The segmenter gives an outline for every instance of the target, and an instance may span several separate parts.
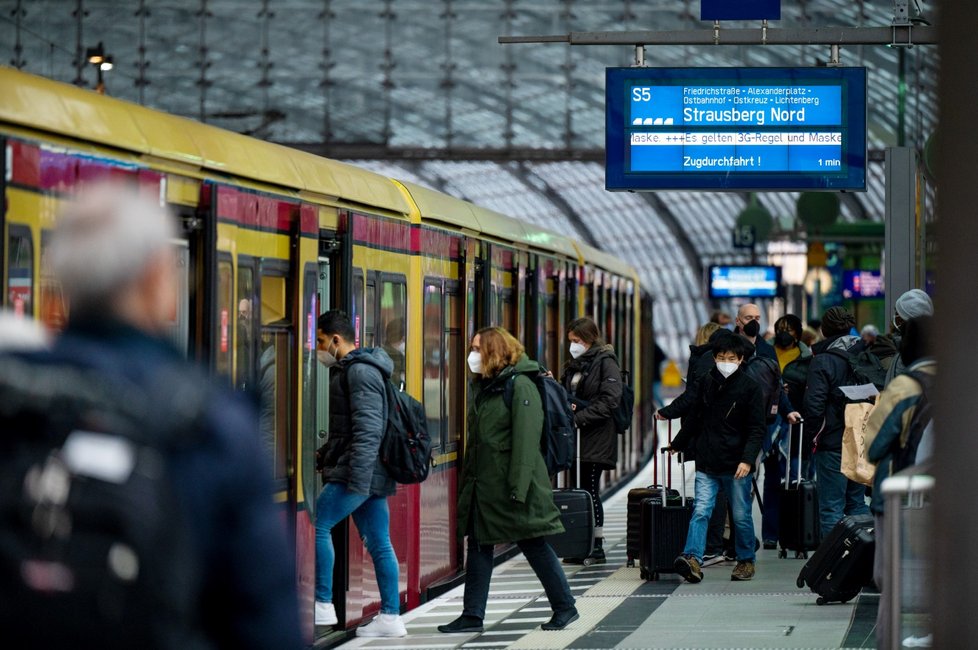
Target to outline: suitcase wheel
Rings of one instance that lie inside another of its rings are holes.
[[[651,578],[648,573],[645,569],[640,569],[640,578],[647,581],[651,579]]]
[[[590,566],[594,564],[594,559],[590,557],[589,557],[582,559],[582,563],[584,567]]]
[[[805,584],[805,579],[800,576],[796,579],[796,584],[798,588],[804,588]]]
[[[806,551],[796,551],[795,555],[795,559],[808,559],[808,552]]]
[[[818,597],[816,601],[816,605],[821,606],[825,605],[828,601],[823,597]]]
[[[634,559],[630,558],[626,560],[626,567],[627,567],[631,568],[635,566],[635,562]]]
[[[787,557],[787,550],[783,548],[779,551],[778,555],[779,559],[786,559]]]
[[[651,580],[654,581],[658,581],[660,578],[660,574],[657,572],[653,572],[651,575]]]

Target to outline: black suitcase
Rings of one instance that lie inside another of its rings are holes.
[[[678,501],[674,498],[670,498],[666,487],[661,487],[659,496],[646,499],[641,502],[640,547],[639,558],[640,576],[646,580],[657,580],[661,573],[675,573],[674,562],[684,549],[693,510],[692,503],[687,501],[685,487],[685,466],[680,455],[680,464],[682,471],[682,492]],[[668,454],[663,447],[663,462],[668,462]],[[670,486],[671,488],[671,466],[667,466]],[[671,444],[671,425],[668,439]]]
[[[626,541],[627,557],[626,566],[635,567],[635,561],[639,558],[641,546],[641,517],[642,501],[649,498],[661,498],[662,485],[653,485],[643,488],[634,488],[628,492]],[[678,500],[680,496],[678,491],[671,489],[667,489],[667,498]]]
[[[781,548],[779,554],[779,558],[787,558],[789,550],[794,552],[796,558],[808,558],[808,552],[817,549],[821,540],[818,497],[815,482],[800,477],[803,439],[803,422],[799,422],[799,460],[798,477],[796,481],[791,482],[792,448],[792,436],[789,428],[788,455],[788,469],[779,493],[779,540]]]
[[[833,529],[802,569],[797,580],[797,587],[802,588],[807,584],[819,597],[816,604],[821,605],[831,602],[845,603],[857,596],[861,590],[872,582],[875,547],[874,520],[872,515],[845,516]]]
[[[561,520],[565,529],[563,533],[546,536],[546,539],[559,558],[568,558],[581,559],[586,567],[594,562],[589,557],[593,551],[595,522],[593,500],[587,491],[575,488],[553,490],[554,502],[560,512]],[[577,430],[576,459],[576,477],[580,477],[580,432]]]

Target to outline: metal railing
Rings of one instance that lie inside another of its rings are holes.
[[[931,558],[929,551],[933,537],[931,498],[935,482],[929,462],[908,468],[884,480],[881,487],[885,502],[884,528],[883,535],[884,552],[883,581],[880,607],[887,610],[879,619],[878,647],[893,650],[909,647],[930,647],[932,643],[932,626],[930,606]]]

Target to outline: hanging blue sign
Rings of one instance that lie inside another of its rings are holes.
[[[758,20],[762,19],[775,20],[780,20],[781,16],[780,0],[701,0],[701,20],[707,21],[724,20]]]

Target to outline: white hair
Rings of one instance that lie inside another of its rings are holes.
[[[106,308],[119,291],[138,278],[155,255],[169,246],[176,233],[174,221],[170,213],[156,202],[140,195],[135,187],[116,183],[104,183],[84,192],[64,211],[52,235],[48,255],[50,270],[61,283],[64,293],[73,308]]]
[[[861,334],[865,335],[869,335],[874,337],[879,336],[879,330],[875,325],[871,324],[867,324],[861,329]]]

